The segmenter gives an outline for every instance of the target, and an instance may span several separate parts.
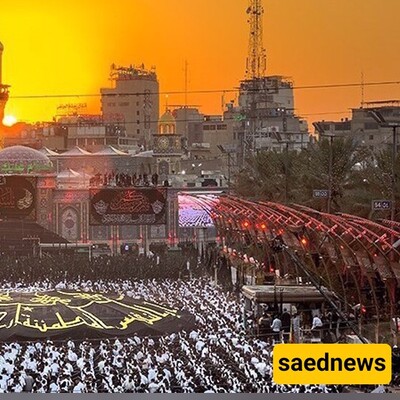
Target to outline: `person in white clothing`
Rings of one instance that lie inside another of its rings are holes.
[[[282,327],[282,323],[278,316],[276,315],[273,321],[272,320],[271,328],[273,332],[275,342],[281,341],[280,340],[280,334]]]

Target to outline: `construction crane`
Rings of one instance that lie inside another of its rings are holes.
[[[248,15],[248,21],[250,29],[249,35],[248,54],[246,62],[246,79],[252,80],[261,78],[265,76],[266,68],[266,52],[263,46],[263,18],[264,10],[262,4],[262,0],[249,0],[249,5],[246,12]]]

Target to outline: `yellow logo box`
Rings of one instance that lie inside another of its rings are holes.
[[[278,384],[387,384],[391,381],[392,369],[391,347],[387,344],[279,344],[274,347],[273,354],[273,380]]]

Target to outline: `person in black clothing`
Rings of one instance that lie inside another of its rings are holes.
[[[289,333],[290,331],[291,317],[289,313],[285,307],[283,314],[282,312],[282,314],[281,318],[282,324],[282,329],[284,332],[285,333]]]

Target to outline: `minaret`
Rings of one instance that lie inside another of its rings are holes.
[[[2,77],[2,56],[4,48],[3,44],[0,41],[0,127],[4,126],[3,125],[4,112],[5,108],[9,95],[9,85],[7,85],[3,84]],[[1,142],[1,137],[0,140]]]

